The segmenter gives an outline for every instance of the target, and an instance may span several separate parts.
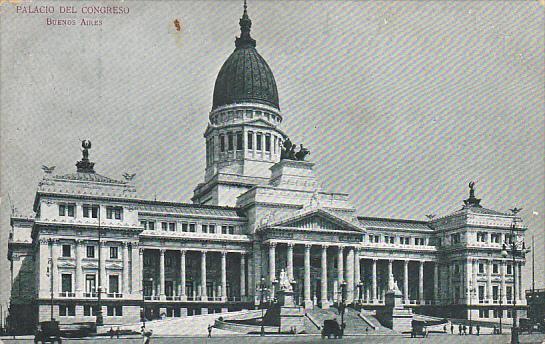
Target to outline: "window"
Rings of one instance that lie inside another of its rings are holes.
[[[512,286],[507,286],[506,289],[506,296],[507,300],[511,301],[513,298],[513,293]]]
[[[499,290],[498,286],[492,286],[493,296],[493,300],[496,301],[498,300],[499,296]]]
[[[152,264],[152,260],[151,256],[147,255],[144,255],[143,260],[144,266],[151,266]]]
[[[493,272],[494,274],[498,274],[499,272],[499,265],[497,264],[493,264]]]
[[[62,316],[75,316],[75,305],[59,305],[59,315]]]
[[[62,245],[62,257],[71,257],[71,246],[67,244],[66,245]]]
[[[262,150],[262,135],[261,133],[257,133],[256,138],[256,149],[258,150]]]
[[[481,285],[482,286],[478,286],[478,297],[480,302],[484,301],[484,299],[485,287]]]
[[[231,151],[234,149],[234,137],[232,133],[229,133],[228,136],[228,150]]]
[[[452,245],[460,243],[460,234],[458,233],[454,234],[451,234],[451,243]]]
[[[224,135],[222,134],[223,135],[219,135],[220,147],[220,151],[223,152],[225,151],[225,146]]]
[[[144,230],[154,230],[155,228],[155,223],[156,222],[143,220],[140,222],[142,227],[144,227]]]
[[[202,224],[202,233],[208,233],[208,225]]]
[[[92,316],[96,315],[95,307],[88,305],[84,305],[84,316]]]
[[[495,309],[493,311],[493,317],[496,318],[502,318],[503,316],[503,310],[499,310]]]
[[[209,227],[209,233],[215,233],[215,226],[214,224],[210,224]]]
[[[189,226],[189,231],[192,232],[196,232],[196,224],[194,223],[190,223]]]
[[[511,234],[506,234],[505,237],[505,243],[510,244],[512,243],[512,240],[513,238]]]
[[[71,204],[59,204],[59,216],[62,216],[75,217],[75,205]]]
[[[106,215],[107,219],[111,219],[122,220],[122,208],[120,207],[107,207],[106,210]]]
[[[87,218],[91,217],[92,218],[97,218],[98,216],[98,206],[96,205],[90,205],[86,204],[84,205],[83,206],[83,217]]]
[[[477,241],[480,242],[487,242],[487,233],[485,232],[478,232],[477,235]]]
[[[121,306],[107,306],[107,316],[121,316],[123,315],[122,312],[123,307]]]
[[[119,293],[119,276],[117,275],[110,275],[108,281],[109,279],[109,281],[108,288],[109,286],[108,292],[111,293]]]
[[[167,231],[168,227],[168,226],[167,222],[161,222],[161,226],[163,231]]]
[[[169,225],[169,231],[176,231],[176,223],[174,222],[170,222]]]
[[[166,256],[165,259],[165,267],[171,267],[172,265],[172,257],[168,256]]]
[[[118,247],[114,246],[112,247],[110,247],[110,259],[118,259]]]
[[[88,293],[92,293],[96,292],[96,276],[93,274],[87,274],[85,278],[85,292]]]
[[[385,236],[385,243],[392,244],[394,244],[395,240],[395,237],[393,236]]]
[[[417,238],[413,239],[415,240],[415,245],[425,245],[425,241],[424,238]]]
[[[454,272],[455,274],[459,274],[460,272],[460,266],[458,264],[454,264]]]
[[[512,265],[511,264],[507,264],[507,275],[512,275],[513,273]]]
[[[237,140],[236,149],[238,150],[242,150],[243,148],[243,136],[241,132],[237,132],[239,133],[236,133]]]
[[[61,277],[61,291],[64,293],[71,293],[72,291],[72,275],[70,274],[62,274]]]
[[[480,274],[484,274],[484,265],[483,263],[479,263],[478,266],[478,271]]]
[[[410,237],[400,237],[400,244],[405,245],[410,245]]]
[[[253,149],[253,132],[248,132],[247,135],[247,139],[248,149]]]
[[[234,226],[228,226],[228,233],[230,234],[234,234]]]
[[[227,228],[229,228],[225,225],[223,225],[222,228],[222,234],[227,234]]]
[[[182,223],[182,231],[184,232],[188,232],[188,224],[186,223]]]
[[[500,234],[494,233],[492,233],[491,236],[491,242],[494,243],[500,243],[500,236],[501,238]]]
[[[488,318],[489,316],[489,310],[487,309],[480,309],[479,312],[479,317],[482,318]]]
[[[265,138],[265,150],[268,152],[272,151],[271,150],[271,137],[270,135],[266,135]]]
[[[95,246],[91,245],[90,245],[86,247],[87,254],[87,258],[95,258]]]

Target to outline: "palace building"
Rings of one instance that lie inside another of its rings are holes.
[[[72,174],[56,175],[48,168],[37,188],[31,217],[12,215],[8,257],[11,263],[11,281],[10,320],[23,332],[52,317],[64,324],[95,321],[99,306],[106,325],[138,322],[141,318],[176,317],[254,308],[275,297],[278,276],[283,269],[294,284],[297,303],[306,308],[327,308],[339,301],[343,284],[346,302],[355,307],[378,309],[383,306],[390,276],[394,277],[403,296],[403,304],[416,312],[444,317],[469,318],[508,323],[513,302],[522,309],[526,305],[521,286],[521,275],[524,258],[501,254],[503,243],[523,240],[526,227],[518,216],[485,208],[476,197],[473,183],[468,197],[456,212],[424,221],[358,216],[347,194],[323,191],[314,175],[314,164],[295,152],[286,133],[279,129],[285,117],[280,108],[276,83],[271,69],[256,48],[256,42],[250,35],[251,21],[245,8],[240,22],[241,34],[236,40],[235,49],[222,66],[216,80],[208,125],[204,133],[206,148],[206,169],[203,182],[196,186],[191,203],[164,202],[139,198],[131,174],[117,180],[98,174],[90,158],[91,142],[83,141],[83,156]]]

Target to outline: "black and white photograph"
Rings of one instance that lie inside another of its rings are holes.
[[[1,0],[0,5],[0,343],[425,343],[545,343],[545,1],[508,1],[158,0],[83,1]]]

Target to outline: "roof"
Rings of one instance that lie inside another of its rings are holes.
[[[101,175],[97,173],[79,172],[74,172],[76,173],[71,173],[63,175],[56,175],[51,179],[60,180],[73,180],[78,181],[99,182],[105,183],[122,184],[127,184],[126,182],[117,180]]]
[[[159,213],[168,213],[175,214],[194,215],[217,216],[228,217],[240,217],[245,219],[245,216],[240,208],[202,205],[194,204],[178,203],[150,201],[143,201],[138,207],[138,212]]]
[[[397,230],[399,229],[422,230],[433,230],[428,226],[428,222],[424,221],[401,219],[378,218],[376,217],[358,217],[357,219],[362,226],[366,228],[376,228]]]
[[[230,55],[221,68],[215,83],[213,98],[213,109],[225,105],[247,102],[253,102],[265,104],[273,107],[279,110],[279,98],[276,83],[272,72],[266,61],[261,56],[255,48],[256,43],[250,36],[251,21],[249,18],[245,9],[242,19],[240,20],[241,32],[241,36],[237,38],[235,51]]]

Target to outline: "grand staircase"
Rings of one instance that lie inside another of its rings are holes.
[[[344,333],[350,335],[357,334],[362,335],[360,334],[394,333],[389,329],[381,326],[377,319],[369,313],[361,316],[357,310],[350,308],[346,308],[344,316],[344,321],[346,325]],[[341,324],[341,316],[337,308],[331,308],[326,310],[317,307],[307,311],[307,318],[310,319],[307,333],[319,333],[319,329],[312,324],[318,324],[321,328],[324,320],[336,319]]]

